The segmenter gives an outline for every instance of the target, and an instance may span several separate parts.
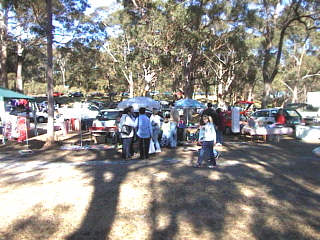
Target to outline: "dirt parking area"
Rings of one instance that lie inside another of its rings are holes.
[[[63,150],[58,146],[52,149],[36,150],[30,155],[21,155],[17,152],[18,147],[0,147],[0,239],[12,240],[31,239],[66,239],[70,240],[93,239],[99,240],[110,239],[259,239],[320,239],[320,159],[312,154],[312,150],[319,145],[305,143],[290,138],[281,140],[280,143],[255,143],[229,138],[220,149],[222,155],[217,169],[197,168],[191,167],[197,158],[197,145],[181,146],[176,149],[165,149],[159,154],[146,161],[135,160],[127,161],[120,160],[120,153],[114,149],[69,151]]]

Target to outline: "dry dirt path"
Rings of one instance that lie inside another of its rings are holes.
[[[77,240],[86,239],[223,239],[320,239],[320,159],[311,154],[311,150],[316,146],[291,139],[285,139],[278,144],[268,144],[240,142],[229,139],[221,150],[222,154],[218,168],[213,170],[204,168],[196,169],[191,167],[196,158],[196,146],[179,147],[175,150],[168,149],[146,161],[135,160],[128,162],[119,160],[120,155],[113,150],[64,151],[58,148],[45,151],[36,151],[31,155],[22,156],[13,151],[9,152],[2,151],[0,157],[0,239],[73,239]]]

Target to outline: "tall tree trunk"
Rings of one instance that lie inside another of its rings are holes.
[[[184,71],[185,84],[184,87],[184,93],[185,97],[190,98],[190,100],[193,96],[194,88],[194,83],[195,77],[194,79],[195,71],[195,53],[191,54],[189,54],[187,63],[185,64]]]
[[[266,108],[268,104],[269,97],[271,89],[271,83],[269,82],[265,82],[264,85],[263,97],[261,106],[262,108]]]
[[[21,43],[21,42],[18,41],[17,52],[17,71],[16,84],[16,88],[19,92],[23,92],[23,84],[22,73],[23,59],[22,55],[23,51],[23,47]]]
[[[294,103],[298,102],[298,85],[297,87],[298,83],[297,82],[294,86],[293,90],[292,103]]]
[[[134,97],[134,85],[133,78],[133,74],[130,70],[129,77],[129,82],[128,80],[129,84],[129,97],[132,98]]]
[[[1,62],[1,78],[2,86],[6,88],[8,88],[7,68],[6,66],[7,60],[7,36],[8,16],[8,11],[3,5],[3,3],[0,3],[0,36],[1,58],[0,56]]]
[[[46,145],[49,146],[53,144],[54,142],[54,111],[53,84],[53,50],[52,52],[53,37],[52,28],[53,30],[52,21],[52,0],[46,0],[47,20],[47,29],[46,27],[47,33],[47,77],[47,84],[48,106],[48,115],[47,132],[47,136]]]
[[[253,101],[253,87],[249,87],[248,90],[248,94],[247,101]]]

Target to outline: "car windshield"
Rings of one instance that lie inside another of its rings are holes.
[[[255,112],[252,116],[257,117],[268,117],[269,113],[268,115],[268,111],[259,111]]]
[[[298,115],[297,111],[293,110],[286,110],[287,114],[292,117],[299,117],[299,113]]]
[[[102,114],[103,118],[107,118],[109,120],[117,120],[117,119],[120,115],[120,113],[116,111],[109,112],[105,111],[107,112],[102,112]]]

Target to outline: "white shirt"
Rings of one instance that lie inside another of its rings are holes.
[[[120,130],[121,129],[123,125],[127,125],[133,127],[135,127],[135,123],[133,119],[128,115],[127,114],[123,114],[121,117],[119,125]],[[128,135],[121,133],[121,138],[129,138],[133,137],[134,133],[134,130],[132,129],[131,133]]]
[[[203,126],[201,126],[199,136],[199,141],[212,141],[216,142],[216,133],[214,125],[211,123],[207,123]]]
[[[151,124],[153,126],[157,126],[159,129],[161,126],[161,117],[158,115],[154,115],[153,113],[150,118]]]

